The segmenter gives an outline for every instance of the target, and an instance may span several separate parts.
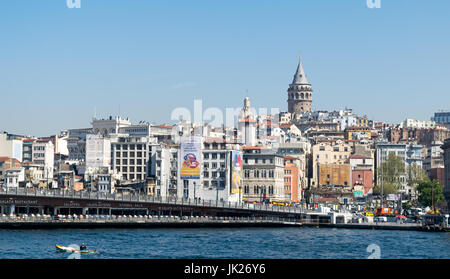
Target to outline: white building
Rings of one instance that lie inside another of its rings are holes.
[[[238,202],[242,196],[237,193],[232,193],[231,184],[233,174],[231,169],[232,151],[239,151],[239,145],[235,143],[225,141],[220,138],[206,138],[203,142],[201,164],[201,172],[200,179],[180,179],[181,160],[180,156],[180,145],[155,144],[151,146],[152,153],[151,168],[151,175],[156,177],[156,186],[155,195],[163,198],[169,197],[185,198],[212,201]]]
[[[136,137],[120,135],[111,139],[111,152],[112,156],[111,160],[113,169],[122,176],[122,181],[144,181],[148,174],[147,170],[149,163],[150,154],[149,149],[149,143],[152,141],[147,137]]]
[[[24,168],[20,167],[21,168],[11,168],[7,170],[6,171],[4,177],[4,182],[3,187],[9,188],[7,189],[9,190],[14,189],[19,187],[20,182],[26,181],[25,180],[25,173]]]
[[[127,119],[124,119],[120,117],[119,116],[114,118],[112,116],[108,116],[110,117],[106,119],[96,119],[98,118],[94,117],[91,123],[92,125],[92,133],[96,134],[100,134],[104,136],[108,136],[111,134],[115,134],[119,133],[119,129],[122,128],[131,126],[131,122]]]
[[[22,140],[15,136],[7,134],[8,133],[4,132],[0,134],[0,157],[5,157],[14,158],[22,162],[23,158],[22,145]]]
[[[436,122],[430,120],[428,121],[423,121],[407,118],[406,120],[399,124],[400,129],[401,128],[418,128],[431,129],[436,127]]]
[[[99,134],[95,135],[90,133],[86,138],[86,170],[104,167],[111,168],[111,140]]]
[[[67,144],[67,148],[69,153],[69,160],[71,161],[84,162],[86,157],[86,138],[87,134],[91,133],[92,129],[90,128],[83,128],[81,129],[72,129],[68,130]]]
[[[38,140],[34,143],[33,141],[32,150],[33,163],[43,166],[44,172],[44,179],[49,181],[53,180],[54,164],[54,144],[50,141],[42,140]]]

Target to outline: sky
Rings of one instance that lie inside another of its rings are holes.
[[[185,107],[193,111],[194,100],[203,100],[203,109],[214,107],[222,109],[242,107],[244,97],[249,96],[253,108],[277,108],[287,112],[287,89],[293,78],[300,53],[307,77],[313,88],[313,110],[326,110],[351,108],[359,115],[366,115],[372,120],[399,123],[407,117],[427,121],[437,110],[450,110],[450,0],[380,0],[381,8],[369,8],[365,0],[285,0],[281,1],[257,0],[154,0],[81,0],[81,8],[68,8],[65,0],[2,0],[0,6],[0,129],[16,134],[42,136],[56,134],[65,129],[90,127],[91,117],[104,118],[119,114],[135,123],[143,120],[153,123],[174,123],[170,114],[175,108]]]

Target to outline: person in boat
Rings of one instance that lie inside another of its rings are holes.
[[[80,251],[87,250],[86,246],[83,242],[80,247]]]

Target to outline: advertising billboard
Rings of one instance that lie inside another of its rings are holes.
[[[201,137],[188,137],[182,138],[180,147],[181,157],[180,164],[181,162],[180,175],[180,179],[200,179],[201,169],[201,146],[202,144]]]
[[[242,159],[243,153],[239,151],[232,151],[231,153],[232,175],[231,192],[232,194],[239,193],[242,181]]]

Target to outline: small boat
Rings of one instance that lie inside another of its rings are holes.
[[[82,250],[71,247],[67,247],[59,245],[56,245],[57,250],[60,251],[75,253],[96,253],[96,249],[90,250]]]

